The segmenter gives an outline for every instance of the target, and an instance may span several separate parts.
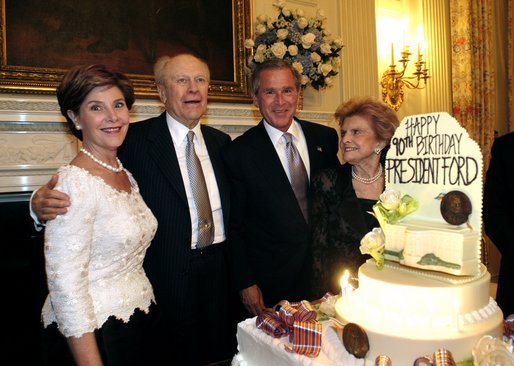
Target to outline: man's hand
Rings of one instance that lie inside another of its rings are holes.
[[[257,285],[253,285],[240,291],[240,297],[242,302],[249,313],[255,316],[260,314],[265,308],[262,293]]]
[[[68,195],[53,188],[56,186],[58,179],[58,175],[54,174],[46,185],[38,189],[31,200],[31,208],[41,222],[54,219],[59,215],[67,213],[67,208],[70,204],[70,200]]]

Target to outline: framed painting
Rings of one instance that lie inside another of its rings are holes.
[[[133,83],[137,97],[158,97],[153,78],[153,64],[159,56],[188,52],[196,54],[207,61],[211,70],[210,100],[221,102],[250,102],[245,71],[246,52],[243,44],[250,30],[249,0],[44,0],[0,0],[1,27],[0,72],[0,92],[42,94],[52,94],[66,69],[78,64],[102,63],[128,75]]]

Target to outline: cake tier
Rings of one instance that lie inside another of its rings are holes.
[[[396,261],[408,266],[428,270],[439,271],[460,276],[476,275],[480,269],[480,234],[465,225],[458,226],[426,221],[406,220],[397,224],[386,224],[385,233],[386,240],[385,247],[385,259]]]
[[[237,331],[238,348],[239,352],[234,358],[232,362],[232,366],[260,366],[264,365],[273,366],[369,366],[374,365],[374,362],[362,359],[358,359],[349,354],[343,346],[340,338],[334,329],[327,324],[323,325],[322,346],[322,351],[317,358],[311,358],[293,353],[289,353],[284,349],[284,345],[288,344],[287,337],[277,339],[268,335],[256,327],[255,322],[256,318],[250,318],[238,324]]]
[[[406,273],[386,266],[383,270],[378,270],[373,261],[369,261],[359,268],[359,288],[345,299],[340,299],[336,305],[336,311],[341,321],[356,323],[365,329],[370,343],[370,351],[366,358],[373,359],[379,355],[388,355],[392,360],[393,364],[404,365],[412,364],[417,357],[430,354],[439,348],[449,349],[457,361],[471,358],[471,350],[480,337],[484,335],[501,336],[503,316],[501,311],[489,294],[490,275],[486,272],[481,276],[466,283],[456,284],[446,283],[430,277],[426,277],[413,273]]]

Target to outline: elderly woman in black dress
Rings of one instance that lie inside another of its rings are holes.
[[[372,97],[357,97],[349,100],[338,107],[334,115],[339,123],[341,134],[341,148],[344,164],[336,168],[330,168],[319,173],[311,182],[312,192],[312,217],[311,221],[313,230],[312,251],[313,267],[311,290],[313,298],[320,298],[327,290],[335,294],[341,291],[339,281],[345,269],[356,275],[359,266],[367,259],[359,251],[360,241],[366,233],[379,226],[375,218],[369,213],[383,191],[385,185],[383,162],[390,141],[399,122],[396,113],[384,103]]]

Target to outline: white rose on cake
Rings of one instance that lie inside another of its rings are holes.
[[[360,250],[361,254],[370,254],[376,262],[377,268],[382,269],[384,262],[384,258],[383,254],[385,245],[385,236],[380,228],[374,228],[372,231],[367,233],[362,239],[360,245]]]
[[[401,194],[398,190],[389,189],[385,191],[380,195],[380,200],[382,204],[383,207],[388,210],[397,210],[400,205],[401,201]]]

